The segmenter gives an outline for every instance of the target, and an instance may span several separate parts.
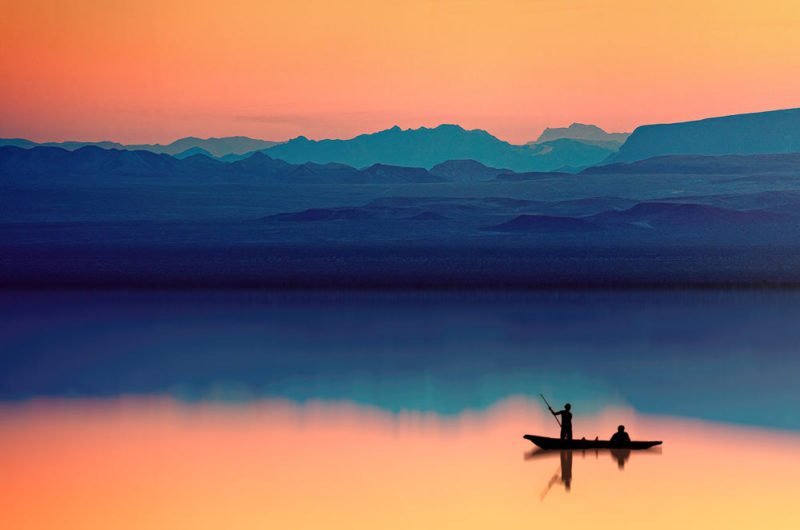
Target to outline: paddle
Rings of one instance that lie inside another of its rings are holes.
[[[553,485],[561,479],[560,474],[560,466],[556,471],[553,476],[548,483],[547,487],[543,491],[540,496],[540,502],[542,502],[551,489]]]
[[[552,408],[549,404],[544,396],[540,392],[540,395],[544,401],[551,413],[554,413],[553,409]],[[560,428],[561,426],[561,422],[555,414],[554,415],[554,417]]]

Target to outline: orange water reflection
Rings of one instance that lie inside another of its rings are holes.
[[[627,410],[607,411],[591,418],[575,418],[577,435],[609,434],[623,420],[634,437],[664,439],[660,457],[629,456],[622,472],[615,457],[591,451],[572,455],[571,488],[551,486],[545,502],[540,502],[543,489],[561,468],[560,457],[525,459],[532,446],[520,436],[526,432],[552,432],[553,427],[535,402],[509,400],[484,413],[466,413],[454,418],[417,414],[394,415],[349,404],[310,403],[301,405],[275,400],[240,406],[182,404],[171,400],[50,401],[0,407],[0,511],[5,529],[190,529],[445,528],[530,528],[543,525],[602,528],[798,528],[800,513],[796,500],[800,460],[795,453],[800,437],[790,434],[639,416]]]
[[[559,465],[540,496],[542,501],[556,483],[562,485],[566,491],[570,491],[572,483],[573,460],[577,457],[581,458],[592,457],[598,460],[602,454],[605,459],[609,455],[620,470],[624,470],[626,464],[633,454],[638,458],[645,456],[659,456],[663,453],[661,446],[643,450],[635,450],[619,448],[615,449],[565,450],[545,450],[537,448],[526,453],[525,458],[531,460],[541,460],[549,458],[558,459]]]

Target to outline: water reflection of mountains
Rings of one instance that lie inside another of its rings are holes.
[[[624,471],[626,464],[634,452],[638,455],[661,456],[662,452],[662,447],[654,447],[649,449],[633,451],[629,449],[618,448],[612,449],[553,450],[537,448],[527,452],[524,455],[525,460],[545,460],[559,458],[560,464],[548,482],[540,497],[542,501],[555,484],[561,484],[567,492],[571,491],[573,472],[573,457],[577,452],[583,460],[588,456],[593,456],[598,459],[603,455],[608,455],[616,463],[619,470]]]

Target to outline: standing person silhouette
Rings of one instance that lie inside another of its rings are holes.
[[[566,403],[563,410],[556,412],[550,407],[550,412],[555,416],[561,416],[561,428],[560,437],[561,439],[572,440],[572,420],[571,405],[570,403]]]

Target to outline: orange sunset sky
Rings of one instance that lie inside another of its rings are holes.
[[[124,142],[168,142],[185,135],[206,136],[243,135],[281,141],[302,134],[312,138],[345,137],[398,125],[405,128],[450,123],[487,130],[505,140],[520,142],[534,140],[545,126],[565,126],[575,121],[593,123],[611,131],[629,130],[641,124],[800,106],[800,3],[796,0],[439,0],[298,0],[292,2],[253,0],[0,0],[0,136],[42,140],[112,140]]]

